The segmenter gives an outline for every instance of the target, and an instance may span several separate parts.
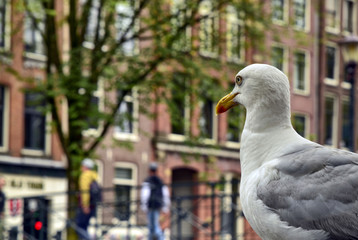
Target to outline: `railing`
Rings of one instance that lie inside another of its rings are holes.
[[[171,194],[171,201],[170,216],[161,223],[166,226],[165,233],[166,239],[177,240],[217,240],[221,239],[246,240],[244,230],[244,218],[239,205],[238,182],[188,182],[170,185]],[[67,228],[78,229],[74,219],[67,219],[67,210],[75,211],[77,206],[67,206],[58,200],[67,198],[67,193],[57,193],[41,196],[37,196],[7,200],[7,210],[5,216],[5,239],[28,239],[32,240],[65,239]],[[93,239],[147,239],[146,215],[140,209],[140,186],[133,187],[125,186],[120,188],[103,189],[103,201],[99,204],[96,218],[91,219],[89,231]]]

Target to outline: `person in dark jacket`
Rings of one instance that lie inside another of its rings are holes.
[[[149,176],[143,184],[141,192],[141,207],[144,212],[147,213],[147,218],[149,234],[149,240],[164,240],[164,237],[159,221],[160,212],[168,213],[170,205],[170,198],[169,191],[167,187],[157,175],[157,163],[151,163],[149,169]]]

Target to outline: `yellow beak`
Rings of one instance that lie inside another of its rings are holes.
[[[216,107],[216,113],[217,115],[227,111],[228,110],[233,107],[239,104],[233,101],[233,100],[238,93],[231,94],[231,93],[221,98]]]

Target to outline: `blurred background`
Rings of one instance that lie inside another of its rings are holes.
[[[75,211],[78,206],[80,165],[83,159],[88,157],[96,160],[96,168],[103,191],[103,199],[90,225],[90,233],[93,239],[147,239],[146,217],[139,207],[139,196],[142,183],[148,175],[148,167],[151,162],[159,163],[158,173],[170,190],[172,203],[169,217],[161,220],[167,239],[190,240],[238,239],[242,240],[259,239],[250,228],[241,210],[239,198],[240,176],[240,135],[245,119],[245,109],[241,107],[215,117],[215,105],[220,98],[231,91],[236,73],[248,64],[263,63],[274,65],[289,77],[291,89],[292,123],[300,135],[324,145],[357,152],[357,92],[356,88],[358,52],[358,0],[69,0],[0,0],[0,175],[5,181],[1,189],[6,196],[5,207],[0,221],[3,232],[0,239],[76,239]]]

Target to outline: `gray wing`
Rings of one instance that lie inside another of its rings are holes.
[[[265,205],[278,214],[281,220],[288,222],[289,225],[306,229],[318,229],[326,231],[330,234],[330,239],[358,239],[358,154],[351,153],[346,151],[336,150],[326,148],[319,145],[309,145],[302,147],[297,152],[293,152],[279,158],[279,163],[275,166],[279,177],[272,180],[268,183],[263,183],[258,186],[258,197],[262,200]]]

